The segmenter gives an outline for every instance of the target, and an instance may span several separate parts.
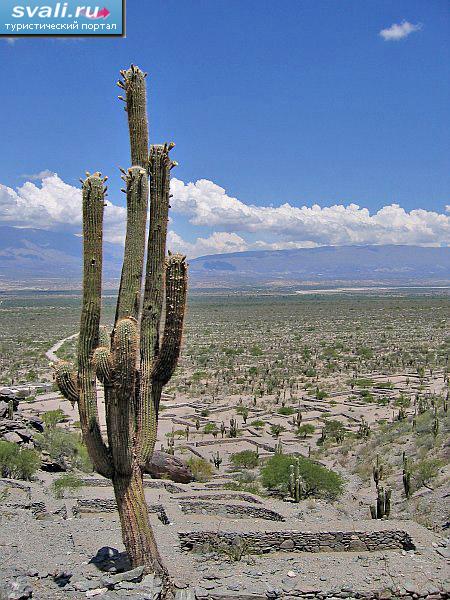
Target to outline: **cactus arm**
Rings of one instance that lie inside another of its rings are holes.
[[[119,319],[130,316],[136,318],[138,317],[140,302],[140,296],[145,249],[146,225],[148,202],[148,183],[147,170],[139,166],[135,166],[130,168],[125,176],[127,199],[127,225],[123,264],[116,313],[116,324]]]
[[[79,392],[76,372],[73,369],[72,365],[65,361],[61,361],[54,366],[55,373],[54,374],[56,383],[62,395],[74,405],[79,399]]]
[[[92,360],[94,351],[98,345],[101,302],[102,261],[102,233],[105,191],[104,182],[99,173],[87,177],[83,183],[82,192],[83,202],[83,288],[82,307],[78,348],[78,385],[80,392],[78,403],[82,433],[91,459],[97,471],[108,478],[112,476],[112,464],[108,450],[101,436],[98,417],[95,367]]]
[[[100,326],[99,331],[99,345],[100,347],[104,347],[109,350],[111,345],[111,339],[110,335],[106,326]]]
[[[170,255],[166,263],[166,302],[165,323],[163,337],[161,347],[153,369],[153,380],[162,383],[163,386],[169,381],[176,367],[180,352],[185,311],[187,287],[187,265],[185,261],[185,256],[178,254]]]
[[[94,351],[93,356],[93,365],[94,365],[97,377],[104,386],[111,384],[113,377],[113,368],[112,359],[110,351],[107,347],[101,346]]]
[[[141,380],[138,400],[137,423],[137,454],[140,465],[144,465],[152,453],[156,439],[157,419],[156,405],[154,406],[155,394],[152,390],[152,374],[154,361],[159,349],[159,326],[161,318],[163,297],[165,254],[169,203],[170,171],[175,164],[169,159],[169,152],[175,144],[151,145],[149,164],[150,172],[150,220],[144,294],[141,322],[140,353]]]
[[[137,318],[139,313],[141,284],[144,263],[147,211],[148,207],[148,152],[149,146],[148,123],[146,104],[146,75],[138,67],[131,65],[130,69],[120,71],[123,79],[117,83],[125,92],[126,109],[128,120],[131,154],[131,167],[123,177],[126,183],[127,205],[127,227],[122,271],[116,313],[115,322],[124,317],[130,316]]]
[[[123,79],[117,83],[126,92],[126,110],[128,117],[128,121],[130,137],[131,159],[131,164],[140,166],[146,168],[148,160],[148,148],[149,144],[148,123],[146,103],[146,84],[145,80],[147,75],[135,65],[131,65],[129,69],[119,71]]]

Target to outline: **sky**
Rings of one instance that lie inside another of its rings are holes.
[[[125,210],[118,167],[128,167],[129,156],[126,118],[116,85],[119,70],[133,62],[148,72],[150,136],[152,144],[172,140],[177,144],[171,156],[180,163],[172,172],[172,208],[168,246],[192,256],[229,251],[375,243],[450,245],[450,165],[449,132],[450,78],[448,70],[450,43],[450,20],[447,0],[186,0],[127,1],[127,39],[0,39],[0,57],[4,79],[0,123],[3,150],[0,165],[0,224],[79,232],[81,225],[79,179],[87,169],[109,175],[109,205],[106,209],[105,239],[119,243],[123,240]]]

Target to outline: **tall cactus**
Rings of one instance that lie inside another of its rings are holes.
[[[133,566],[145,565],[148,571],[165,572],[150,525],[142,481],[143,471],[151,459],[156,441],[159,405],[163,387],[170,379],[176,366],[180,351],[187,287],[187,266],[184,256],[177,254],[166,256],[166,240],[169,204],[170,170],[177,164],[168,157],[174,144],[152,145],[149,149],[145,73],[133,65],[130,69],[121,71],[122,80],[117,83],[124,91],[131,147],[131,167],[126,171],[122,170],[127,200],[127,226],[122,270],[113,332],[109,335],[100,325],[101,303],[103,217],[106,191],[105,180],[100,173],[88,174],[82,185],[84,270],[82,308],[76,369],[62,362],[55,366],[55,379],[63,395],[73,403],[78,404],[83,437],[96,472],[112,480],[121,523],[124,543]],[[100,428],[97,403],[97,379],[104,387],[107,439],[103,438]],[[146,242],[146,225],[149,194],[150,198],[150,219],[148,238]],[[163,327],[162,318],[165,297],[165,321]]]

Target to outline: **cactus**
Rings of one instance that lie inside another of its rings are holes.
[[[403,469],[402,480],[406,498],[409,499],[411,495],[412,491],[411,482],[411,472],[408,459],[405,452],[403,452]]]
[[[230,422],[229,429],[229,437],[232,438],[236,438],[238,433],[237,422],[237,420],[233,418],[231,418],[229,424]]]
[[[211,461],[214,465],[217,470],[219,470],[220,466],[223,461],[223,460],[220,456],[220,454],[218,450],[216,454],[213,454]]]
[[[379,519],[388,518],[390,514],[391,490],[386,490],[382,487],[377,487],[377,494],[376,505],[370,506],[370,511],[372,519]]]
[[[220,428],[221,435],[222,439],[223,439],[226,432],[226,427],[223,421],[222,422]]]
[[[149,521],[142,481],[143,473],[152,456],[156,440],[159,408],[162,390],[173,374],[180,351],[187,287],[187,268],[185,257],[177,254],[166,257],[166,239],[169,203],[170,170],[177,164],[168,157],[173,144],[153,145],[149,148],[146,102],[146,74],[132,64],[130,69],[121,71],[122,80],[117,83],[124,90],[131,148],[131,167],[126,171],[122,170],[127,200],[127,226],[122,270],[113,331],[110,335],[100,326],[103,218],[106,194],[105,179],[100,173],[88,174],[82,183],[83,230],[83,261],[84,265],[82,306],[76,370],[66,363],[55,365],[55,379],[62,394],[73,403],[78,404],[82,434],[95,470],[112,481],[121,523],[124,544],[133,566],[145,565],[146,570],[166,574]],[[107,441],[101,434],[98,414],[96,377],[104,387],[106,415]],[[149,196],[150,200],[150,218],[148,239],[146,243],[146,224]],[[165,295],[165,319],[163,328],[162,315]]]
[[[280,455],[284,454],[283,453],[283,445],[281,440],[278,440],[278,441],[275,447],[275,454]]]
[[[436,438],[439,432],[439,419],[437,407],[435,407],[434,413],[434,417],[433,421],[432,430],[433,436]]]
[[[294,464],[290,465],[289,488],[291,496],[297,503],[306,497],[306,486],[303,479],[300,474],[299,465],[299,459],[295,458]]]
[[[383,466],[380,462],[378,453],[376,457],[376,462],[372,469],[373,477],[373,479],[377,488],[378,488],[380,482],[383,477]]]
[[[371,429],[369,425],[366,420],[362,417],[356,436],[361,439],[365,439],[369,437],[371,432]]]

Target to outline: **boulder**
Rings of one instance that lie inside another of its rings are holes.
[[[187,465],[180,459],[170,454],[160,451],[155,450],[150,460],[145,466],[144,472],[150,475],[155,479],[168,478],[177,483],[189,483],[194,479],[191,471]]]

